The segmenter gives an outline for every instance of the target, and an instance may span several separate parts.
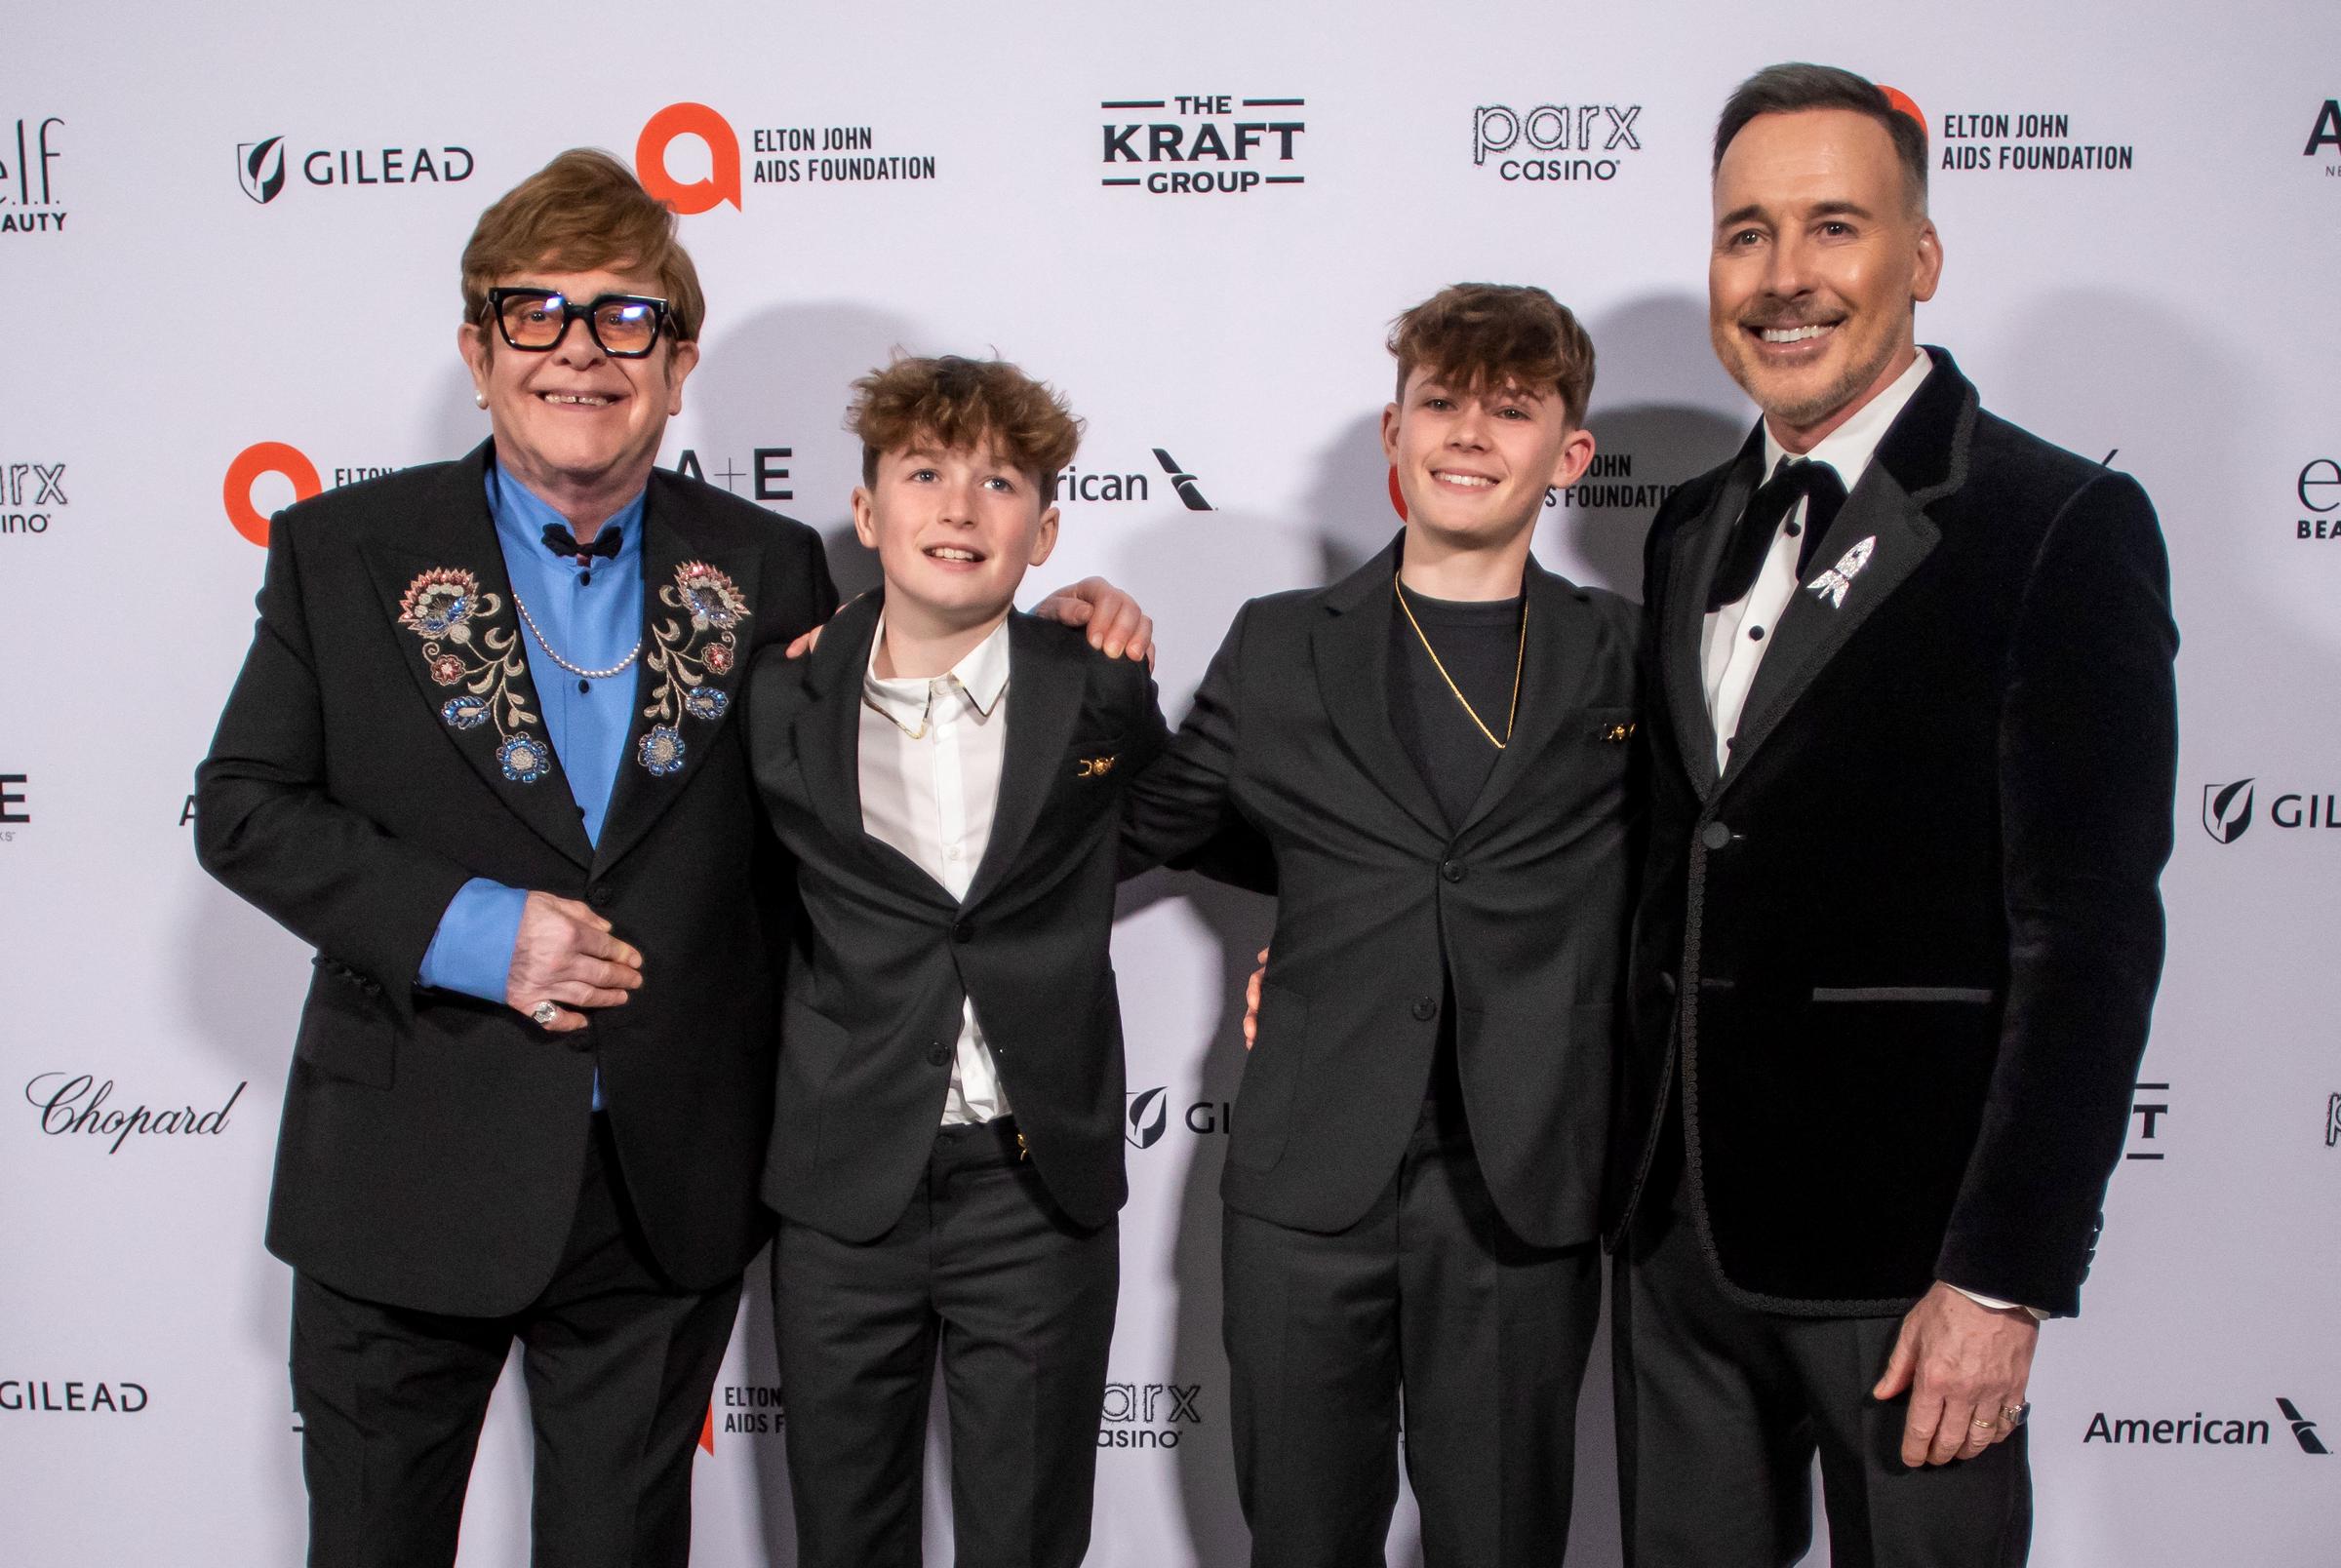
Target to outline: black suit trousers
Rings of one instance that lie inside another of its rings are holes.
[[[1563,1561],[1570,1517],[1576,1402],[1601,1306],[1599,1243],[1546,1249],[1521,1240],[1497,1214],[1462,1119],[1428,1100],[1396,1175],[1363,1219],[1330,1235],[1294,1230],[1228,1208],[1224,1228],[1225,1339],[1233,1376],[1233,1431],[1240,1498],[1252,1537],[1253,1568],[1380,1568],[1397,1495],[1402,1411],[1407,1470],[1419,1507],[1425,1568],[1552,1568]]]
[[[848,1242],[784,1216],[773,1249],[774,1329],[786,1406],[787,1456],[797,1529],[797,1568],[919,1568],[926,1426],[938,1349],[950,1420],[955,1562],[962,1568],[1078,1568],[1089,1547],[1098,1429],[1119,1286],[1119,1220],[1085,1228],[1066,1217],[1019,1148],[1012,1117],[939,1129],[920,1186],[897,1223],[872,1242]]]
[[[1833,1568],[2018,1568],[2026,1559],[2032,1523],[2025,1429],[1970,1459],[1912,1470],[1898,1457],[1909,1396],[1877,1402],[1868,1392],[1885,1370],[1901,1327],[1900,1315],[1823,1317],[1766,1313],[1726,1300],[1702,1250],[1682,1182],[1680,1116],[1675,1112],[1614,1276],[1613,1336],[1622,1517],[1628,1568],[1784,1568],[1804,1557],[1811,1541],[1810,1471],[1818,1454]]]
[[[675,1288],[656,1269],[630,1210],[604,1117],[595,1116],[574,1225],[551,1284],[518,1314],[475,1318],[404,1309],[341,1295],[305,1274],[296,1274],[291,1367],[309,1501],[311,1568],[430,1568],[455,1562],[463,1500],[481,1427],[513,1340],[520,1340],[535,1432],[533,1561],[541,1568],[684,1568],[689,1561],[694,1450],[737,1311],[739,1279],[700,1293]]]

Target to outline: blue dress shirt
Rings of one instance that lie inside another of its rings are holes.
[[[575,557],[554,554],[542,541],[546,524],[568,525],[562,514],[492,463],[486,474],[487,500],[511,585],[537,629],[522,624],[527,654],[549,742],[559,758],[588,841],[597,842],[622,761],[636,687],[636,667],[605,679],[582,679],[560,667],[536,636],[538,630],[570,664],[588,670],[607,669],[624,658],[642,636],[644,495],[639,494],[601,527],[619,531],[619,554],[579,567]],[[527,891],[478,877],[460,887],[444,914],[418,971],[419,984],[502,1002]],[[602,1103],[597,1077],[594,1102]]]

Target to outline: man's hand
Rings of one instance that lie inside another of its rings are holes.
[[[1094,575],[1051,594],[1032,611],[1039,617],[1088,629],[1088,642],[1111,657],[1128,657],[1152,663],[1152,622],[1131,596]]]
[[[1258,967],[1250,974],[1246,987],[1247,1010],[1243,1022],[1243,1030],[1247,1051],[1250,1050],[1256,1042],[1257,1017],[1261,1001],[1261,990],[1270,950],[1264,947],[1257,955]]]
[[[621,1005],[643,982],[641,952],[611,934],[612,924],[580,902],[540,891],[528,892],[508,972],[505,1002],[531,1019],[537,1003],[547,1000],[563,1004],[545,1029],[556,1034],[587,1028],[588,1020],[579,1009]]]
[[[1911,1391],[1900,1457],[1911,1468],[1975,1456],[2009,1434],[2017,1424],[2005,1412],[2022,1408],[2040,1328],[2023,1308],[1989,1309],[1940,1281],[1906,1315],[1884,1376],[1871,1392],[1881,1401]]]
[[[784,656],[788,659],[793,660],[809,654],[815,648],[825,627],[825,623],[802,634],[786,646]]]

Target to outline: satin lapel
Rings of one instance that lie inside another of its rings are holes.
[[[992,832],[962,905],[972,908],[998,884],[1020,853],[1052,792],[1070,766],[1068,753],[1089,682],[1083,654],[1049,646],[1030,617],[1012,612],[1009,621],[1011,671],[1006,743]]]
[[[1964,483],[1966,447],[1975,412],[1974,392],[1942,350],[1933,349],[1936,367],[1883,439],[1875,458],[1849,494],[1779,622],[1751,687],[1722,787],[1734,781],[1825,667],[1868,618],[1917,570],[1941,537],[1925,507]]]
[[[1323,703],[1333,726],[1368,776],[1443,843],[1452,833],[1429,786],[1400,743],[1390,719],[1389,690],[1390,641],[1398,546],[1394,544],[1327,594],[1325,614],[1312,633],[1312,656]]]
[[[638,844],[701,767],[722,728],[733,721],[735,691],[753,645],[752,619],[758,612],[758,559],[753,555],[708,548],[691,532],[690,520],[655,472],[646,495],[643,596],[644,627],[632,723],[591,868],[598,877]]]
[[[500,802],[557,850],[583,867],[592,857],[572,791],[550,740],[529,666],[512,590],[484,491],[486,447],[449,469],[447,483],[426,516],[413,520],[392,542],[369,545],[364,552],[392,632],[434,722]]]
[[[1575,691],[1586,670],[1591,619],[1570,612],[1578,607],[1573,590],[1530,558],[1524,578],[1526,623],[1521,663],[1519,706],[1510,737],[1455,836],[1459,838],[1476,826],[1521,780],[1560,732],[1565,717],[1580,708]]]
[[[1669,595],[1660,646],[1661,674],[1682,758],[1701,797],[1711,794],[1717,782],[1715,728],[1707,701],[1701,654],[1707,597],[1732,529],[1760,482],[1764,450],[1761,424],[1748,438],[1711,507],[1696,523],[1679,529],[1671,542]]]

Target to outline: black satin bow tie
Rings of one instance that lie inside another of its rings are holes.
[[[566,526],[551,523],[543,529],[542,536],[545,546],[557,556],[572,557],[583,565],[595,557],[615,559],[621,547],[620,529],[608,526],[599,529],[591,544],[580,544]]]
[[[1783,457],[1773,476],[1757,490],[1734,529],[1720,564],[1707,600],[1710,612],[1745,599],[1751,592],[1770,551],[1776,530],[1801,498],[1809,501],[1799,529],[1798,578],[1802,581],[1847,494],[1835,467],[1818,460]]]

